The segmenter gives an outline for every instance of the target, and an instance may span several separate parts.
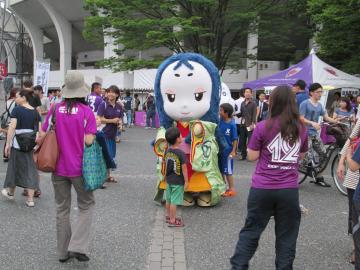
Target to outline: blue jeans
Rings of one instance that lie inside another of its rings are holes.
[[[132,110],[127,110],[126,113],[127,121],[127,125],[129,128],[132,123]]]
[[[299,194],[297,188],[289,189],[263,189],[251,188],[249,194],[247,208],[248,212],[244,227],[241,229],[235,251],[235,253],[230,260],[232,266],[232,270],[244,270],[249,268],[249,262],[253,256],[258,246],[258,242],[262,233],[266,227],[271,217],[274,216],[276,241],[275,245],[276,251],[276,257],[275,262],[277,270],[292,270],[296,251],[296,244],[299,230],[301,215],[299,204]]]
[[[155,110],[148,110],[146,113],[146,126],[149,127],[150,127],[150,119],[151,117],[152,127],[153,128],[155,128]]]

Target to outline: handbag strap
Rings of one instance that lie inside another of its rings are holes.
[[[58,107],[59,104],[54,104],[53,107],[52,113],[51,117],[50,128],[54,129],[55,128],[56,120],[56,111]]]

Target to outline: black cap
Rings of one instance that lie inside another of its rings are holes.
[[[300,89],[305,90],[306,86],[306,82],[305,81],[300,79],[301,80],[297,80],[293,85],[294,86],[298,86]]]

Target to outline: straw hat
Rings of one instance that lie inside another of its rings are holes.
[[[65,85],[62,90],[62,97],[65,98],[83,98],[89,95],[90,93],[90,88],[89,86],[85,84],[84,77],[82,73],[78,71],[68,71],[65,77]]]

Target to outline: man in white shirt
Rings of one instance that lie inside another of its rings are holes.
[[[243,89],[240,89],[240,95],[238,99],[236,100],[235,101],[234,119],[237,127],[237,132],[239,136],[239,133],[241,121],[240,112],[241,114],[241,105],[244,100],[245,100],[244,93],[245,88],[241,88]],[[239,147],[239,143],[238,145],[238,151],[241,152],[241,149]]]

